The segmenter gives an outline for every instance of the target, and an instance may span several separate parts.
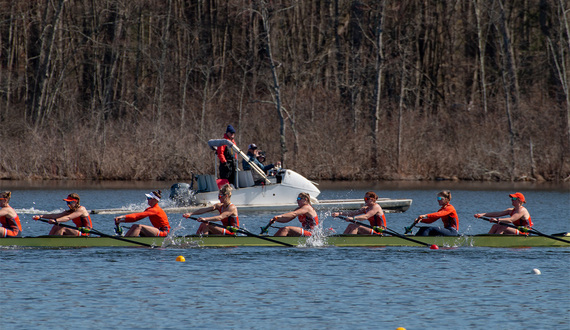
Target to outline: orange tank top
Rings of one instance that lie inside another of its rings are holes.
[[[299,220],[301,224],[303,229],[307,230],[311,230],[316,226],[317,226],[319,222],[318,217],[319,216],[315,216],[315,218],[313,218],[307,215],[298,215],[298,220]]]
[[[230,226],[238,228],[239,226],[239,217],[237,216],[230,216],[228,217],[221,220],[221,221],[224,226]],[[229,208],[230,205],[233,205],[233,203],[231,203],[226,207],[222,206],[219,210],[220,214],[227,210],[227,208]]]

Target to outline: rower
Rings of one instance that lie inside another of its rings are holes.
[[[378,227],[381,229],[386,229],[386,221],[384,213],[381,207],[376,202],[378,198],[377,194],[371,191],[365,193],[364,199],[365,205],[358,210],[345,212],[341,211],[332,213],[332,217],[347,216],[349,220],[351,216],[353,220],[367,220],[370,222],[370,226],[374,227]],[[348,225],[343,234],[348,234],[371,235],[382,234],[372,229],[352,223]]]
[[[11,191],[5,191],[0,194],[0,237],[18,237],[22,230],[19,218],[17,214],[13,208],[9,204],[11,196]]]
[[[528,235],[528,231],[524,231],[511,227],[502,224],[511,224],[528,229],[532,228],[533,224],[529,212],[523,205],[526,201],[524,196],[521,192],[517,192],[509,195],[513,208],[508,208],[502,211],[483,213],[478,213],[474,215],[476,218],[487,217],[491,217],[490,221],[495,223],[490,229],[489,234],[521,235]],[[509,217],[499,218],[502,216],[507,216]]]
[[[307,193],[300,193],[297,198],[298,207],[294,211],[282,214],[274,217],[270,220],[270,225],[276,222],[285,223],[289,222],[297,217],[302,226],[303,227],[290,226],[286,226],[279,229],[274,236],[312,236],[312,231],[319,223],[318,217],[316,212],[312,206],[310,200],[310,195]]]
[[[93,227],[89,213],[85,207],[80,204],[80,196],[76,193],[71,193],[64,200],[67,204],[69,210],[59,213],[52,214],[38,215],[31,217],[35,220],[44,219],[50,219],[48,223],[54,224],[48,235],[63,236],[89,236],[89,233],[80,231],[80,228],[85,228],[90,229]],[[71,228],[57,225],[61,222],[66,222],[72,220],[78,229]]]
[[[149,207],[142,212],[119,216],[115,218],[115,226],[122,222],[135,222],[148,217],[152,225],[152,226],[137,224],[133,225],[125,235],[131,237],[135,236],[158,237],[166,237],[170,231],[170,227],[168,218],[165,212],[158,204],[161,198],[161,191],[159,190],[145,194]]]
[[[447,190],[438,192],[437,197],[437,201],[441,208],[437,212],[428,214],[421,215],[415,220],[414,224],[422,222],[425,223],[432,223],[441,218],[445,228],[431,226],[427,227],[420,227],[415,236],[458,236],[458,216],[456,210],[450,203],[451,197],[451,192]]]
[[[231,231],[231,228],[221,228],[218,224],[218,226],[208,223],[218,221],[222,222],[223,226],[228,227],[239,228],[239,221],[237,208],[231,201],[232,188],[229,184],[225,184],[219,191],[218,198],[220,202],[210,206],[196,210],[192,212],[183,214],[183,217],[190,218],[194,215],[198,215],[217,210],[220,215],[209,217],[201,217],[194,220],[201,222],[201,223],[196,233],[198,235],[235,235],[235,232]]]

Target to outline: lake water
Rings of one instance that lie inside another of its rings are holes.
[[[132,328],[143,329],[207,328],[212,329],[397,329],[529,329],[568,328],[570,321],[570,301],[565,295],[570,283],[570,248],[499,249],[466,247],[435,250],[419,247],[357,248],[319,247],[289,248],[274,247],[204,248],[183,249],[174,247],[151,249],[130,248],[34,249],[0,248],[0,273],[4,281],[0,302],[3,307],[1,329],[57,328],[68,329]],[[438,210],[436,194],[441,189],[452,189],[452,203],[459,212],[460,232],[469,234],[486,233],[491,225],[473,217],[473,213],[501,210],[511,206],[507,194],[517,191],[524,192],[536,228],[545,233],[570,231],[570,193],[567,186],[518,184],[465,184],[438,182],[434,183],[396,183],[384,184],[346,183],[322,183],[322,199],[361,198],[366,190],[374,190],[382,197],[413,198],[412,207],[405,213],[387,215],[388,226],[400,232],[418,215]],[[128,208],[134,211],[142,210],[146,204],[144,193],[160,187],[167,196],[170,183],[116,183],[94,184],[78,182],[22,183],[0,181],[0,190],[12,190],[11,205],[19,212],[26,236],[47,234],[49,225],[31,220],[31,215],[64,210],[63,199],[69,192],[77,192],[88,209]],[[267,223],[273,212],[240,213],[240,223],[254,232]],[[196,222],[182,219],[181,214],[168,214],[177,235],[193,234],[197,228]],[[103,232],[113,234],[113,215],[92,215],[94,227]],[[327,217],[330,212],[318,213],[324,227],[342,232],[347,223]],[[179,254],[187,258],[184,263],[174,261]],[[542,275],[532,274],[533,268],[538,268]]]

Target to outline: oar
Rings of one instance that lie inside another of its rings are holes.
[[[420,221],[415,221],[418,220],[417,218],[412,224],[413,225],[407,226],[409,227],[404,227],[405,231],[404,235],[405,234],[407,234],[412,232],[413,227],[415,227],[419,222]]]
[[[533,233],[537,235],[549,238],[560,241],[565,243],[570,244],[570,241],[565,240],[551,235],[545,234],[537,230],[532,228],[528,228],[520,226],[517,226],[511,223],[498,223],[498,224],[516,229],[522,232],[528,232]],[[485,220],[493,223],[497,223],[486,217],[480,217],[479,219]]]
[[[434,244],[430,245],[430,244],[413,239],[398,233],[391,229],[387,228],[382,228],[378,226],[371,226],[367,224],[354,220],[348,219],[348,217],[344,216],[340,216],[338,217],[344,220],[364,227],[369,228],[379,233],[386,232],[392,235],[412,242],[429,247],[431,249],[439,249],[439,247],[438,246]]]
[[[270,228],[272,224],[270,221],[266,226],[262,227],[260,227],[261,229],[261,231],[260,235],[267,234],[268,232],[268,228]]]
[[[272,242],[278,244],[290,247],[295,247],[297,246],[291,244],[272,239],[267,237],[254,234],[244,229],[237,227],[228,226],[228,227],[222,225],[214,222],[207,221],[208,224],[219,228],[226,229],[232,232],[238,232],[244,234],[248,236],[254,237]],[[192,217],[188,217],[191,219],[199,221],[198,220],[198,218]]]
[[[131,240],[120,237],[105,234],[98,231],[94,229],[91,229],[83,227],[76,227],[61,223],[57,223],[58,226],[69,228],[73,229],[78,230],[83,233],[93,233],[102,237],[106,237],[131,243],[152,248],[153,246],[149,244],[144,243]],[[39,218],[38,220],[43,221],[41,222],[49,223],[49,220],[54,220],[52,219]]]

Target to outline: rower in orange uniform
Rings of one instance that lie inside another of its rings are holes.
[[[137,236],[152,237],[163,237],[167,236],[171,229],[168,218],[165,212],[158,204],[161,198],[161,191],[157,190],[147,194],[145,194],[149,207],[142,212],[115,217],[115,224],[117,225],[122,222],[127,223],[135,222],[148,217],[152,225],[152,226],[137,224],[132,225],[128,232],[124,235],[131,237]]]
[[[226,227],[230,226],[232,227],[239,228],[239,220],[237,208],[231,201],[232,188],[229,184],[225,184],[219,191],[218,198],[220,202],[210,206],[196,210],[192,212],[183,214],[183,217],[188,218],[192,217],[194,215],[198,215],[217,210],[220,214],[216,216],[208,217],[200,217],[196,220],[201,223],[196,233],[198,235],[236,235],[227,229],[211,225],[208,223],[211,222],[220,221]]]
[[[302,226],[303,227],[290,226],[286,226],[279,229],[274,236],[312,236],[312,231],[319,223],[318,217],[316,212],[312,206],[310,200],[310,195],[307,193],[300,193],[297,198],[298,207],[293,211],[273,217],[270,221],[270,225],[276,222],[285,223],[289,222],[297,217]]]
[[[376,203],[378,198],[377,194],[372,191],[365,193],[364,199],[365,206],[358,210],[345,212],[335,212],[331,214],[334,217],[343,216],[347,216],[348,219],[357,220],[368,220],[371,226],[386,229],[386,221],[384,213],[380,205]],[[347,227],[343,234],[349,234],[370,235],[379,234],[379,233],[370,228],[351,223]]]
[[[75,193],[72,193],[62,200],[66,202],[69,209],[60,213],[34,216],[33,219],[37,220],[41,218],[50,219],[49,223],[55,224],[50,231],[49,235],[68,236],[88,236],[88,233],[82,233],[80,230],[76,229],[59,226],[58,223],[72,220],[77,228],[85,228],[90,229],[93,227],[89,213],[85,207],[80,204],[80,199],[79,195]]]
[[[451,196],[451,192],[447,190],[437,193],[437,199],[441,208],[437,212],[428,214],[421,215],[416,219],[414,223],[432,223],[441,218],[445,228],[437,227],[420,227],[415,236],[458,236],[458,222],[459,222],[457,213],[454,207],[450,204]]]
[[[533,224],[529,212],[523,205],[526,201],[524,195],[519,192],[513,194],[509,194],[513,207],[502,211],[483,213],[478,213],[474,215],[476,218],[485,217],[491,217],[490,221],[496,223],[490,228],[489,234],[523,235],[528,235],[528,233],[520,231],[514,228],[502,225],[501,223],[510,223],[514,225],[528,228],[532,228]],[[497,218],[502,216],[509,216],[504,218]]]
[[[0,232],[0,237],[18,237],[22,230],[19,218],[17,214],[13,208],[9,204],[11,197],[11,191],[5,191],[0,193],[0,225],[1,223]]]

